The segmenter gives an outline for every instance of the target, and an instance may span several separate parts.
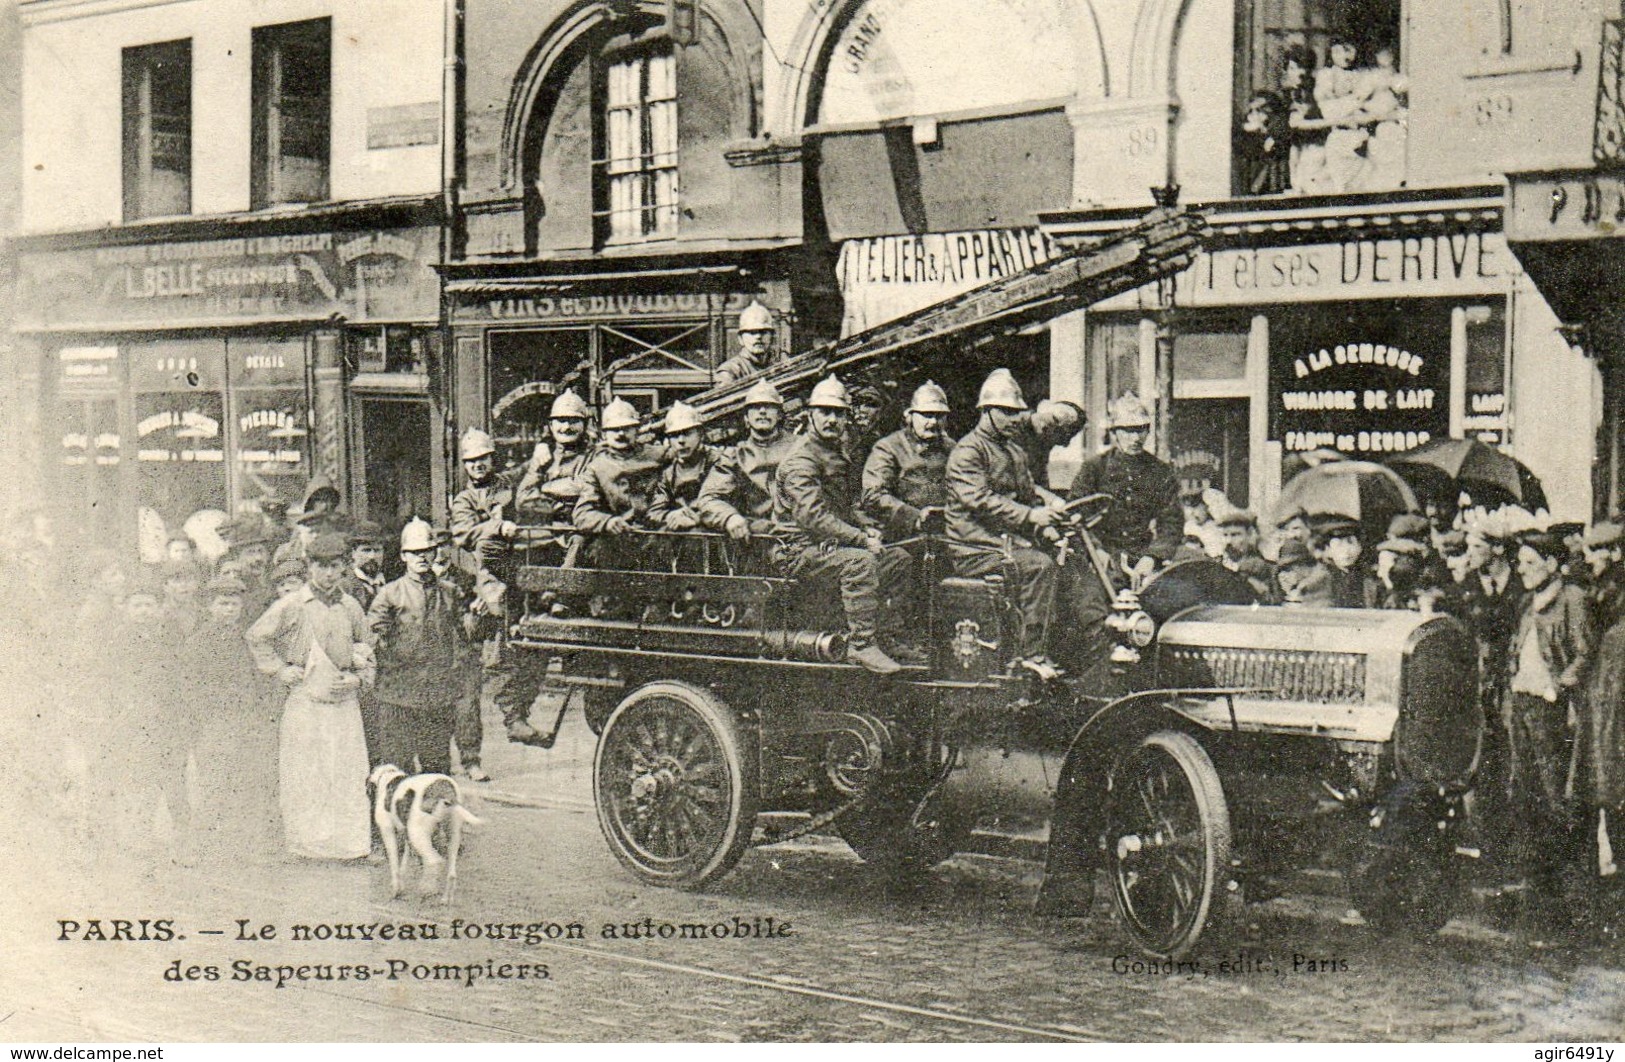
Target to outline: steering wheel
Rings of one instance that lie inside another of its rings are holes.
[[[1065,505],[1070,521],[1087,529],[1093,529],[1110,511],[1117,499],[1113,495],[1102,493],[1093,493],[1070,501]]]

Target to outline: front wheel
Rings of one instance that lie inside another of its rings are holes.
[[[1231,825],[1222,785],[1210,758],[1200,744],[1188,734],[1170,730],[1151,733],[1121,757],[1112,770],[1108,783],[1105,842],[1117,911],[1138,949],[1156,959],[1180,959],[1195,947],[1213,915],[1224,913],[1230,905],[1227,882],[1231,856]]]
[[[600,824],[611,850],[637,877],[654,885],[700,889],[728,872],[738,862],[751,837],[759,804],[754,741],[727,706],[710,691],[686,683],[662,680],[638,688],[617,706],[604,724],[594,761],[594,796]]]

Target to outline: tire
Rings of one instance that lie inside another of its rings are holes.
[[[638,879],[659,886],[698,890],[723,876],[737,863],[751,838],[759,805],[754,738],[720,699],[706,689],[677,681],[657,681],[637,688],[616,707],[605,723],[594,756],[594,795],[600,826],[613,853]]]
[[[1138,949],[1154,959],[1180,959],[1195,947],[1210,924],[1227,920],[1235,904],[1228,887],[1232,841],[1230,818],[1221,782],[1208,754],[1191,735],[1168,729],[1148,735],[1120,758],[1111,771],[1106,802],[1106,849],[1115,905],[1122,923]]]

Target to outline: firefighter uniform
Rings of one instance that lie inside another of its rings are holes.
[[[774,551],[774,560],[793,578],[823,582],[838,581],[848,633],[849,659],[879,673],[895,673],[899,665],[875,646],[881,598],[897,591],[905,582],[910,564],[908,553],[895,547],[871,552],[870,539],[852,502],[850,464],[839,442],[823,438],[815,431],[801,438],[779,467],[775,478],[774,513],[777,521],[791,529]],[[808,406],[838,410],[849,408],[844,386],[832,377],[817,385]]]
[[[738,329],[742,349],[739,354],[723,362],[714,373],[713,386],[721,387],[770,368],[776,359],[770,347],[759,355],[751,352],[747,347],[752,335],[765,334],[770,337],[775,330],[771,312],[759,302],[752,302],[740,315]]]
[[[1116,501],[1093,531],[1101,546],[1109,552],[1127,554],[1132,562],[1145,555],[1153,540],[1153,522],[1157,523],[1160,537],[1176,539],[1183,522],[1180,508],[1178,479],[1173,467],[1144,450],[1126,454],[1115,445],[1084,463],[1072,485],[1070,498],[1075,499],[1092,494],[1110,494]],[[1107,429],[1141,430],[1150,428],[1150,413],[1135,395],[1127,394],[1113,403]]]
[[[710,530],[725,531],[736,517],[748,521],[750,534],[764,534],[772,529],[774,480],[778,466],[795,446],[798,439],[784,431],[782,425],[770,436],[760,438],[753,434],[721,454],[702,485],[696,504],[702,525]],[[783,401],[774,385],[764,381],[750,390],[745,399],[746,410],[756,405],[783,407]]]
[[[863,467],[862,488],[862,508],[878,522],[889,538],[898,539],[913,535],[920,529],[922,511],[928,508],[942,508],[947,504],[948,494],[945,476],[949,447],[941,435],[928,440],[921,440],[909,425],[875,442]],[[949,411],[945,395],[937,385],[928,381],[916,391],[907,413],[945,414]]]
[[[1018,651],[1023,658],[1043,657],[1048,623],[1054,607],[1057,568],[1050,555],[1035,548],[1031,536],[1037,532],[1031,518],[1042,503],[1035,488],[1020,432],[1020,422],[1012,418],[1009,433],[1000,432],[986,410],[997,407],[1013,414],[1027,408],[1018,386],[1005,370],[996,370],[984,384],[977,405],[985,412],[977,427],[958,442],[949,455],[944,473],[948,492],[947,533],[956,571],[962,578],[1004,573],[1022,615],[1022,629]]]
[[[649,540],[640,536],[628,537],[617,533],[614,521],[621,520],[633,527],[647,527],[649,510],[664,462],[659,448],[636,442],[635,437],[629,449],[619,450],[603,444],[588,462],[580,478],[581,492],[573,509],[573,523],[580,533],[595,536],[588,546],[596,566],[612,568],[641,567]],[[634,407],[622,400],[615,400],[605,410],[602,425],[605,430],[635,430],[640,420]]]
[[[720,454],[716,449],[702,444],[687,458],[680,457],[675,444],[671,444],[658,478],[648,512],[649,523],[669,530],[684,531],[696,529],[701,524],[696,506],[701,490],[711,470],[717,463]],[[693,408],[678,401],[668,410],[664,431],[669,439],[690,431],[699,431],[700,422]]]

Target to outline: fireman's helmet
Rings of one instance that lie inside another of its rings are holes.
[[[460,460],[467,461],[493,454],[496,448],[492,436],[483,430],[476,428],[470,428],[462,436],[460,442]]]
[[[577,419],[589,419],[590,410],[585,401],[572,390],[565,390],[558,395],[552,404],[549,418],[556,419],[572,418]]]
[[[603,429],[635,428],[642,422],[636,407],[624,399],[615,399],[604,409],[601,425]]]
[[[927,381],[914,391],[907,412],[912,413],[950,413],[950,409],[944,389],[932,381]]]
[[[1019,411],[1028,409],[1019,385],[1008,369],[998,368],[989,374],[981,388],[977,404],[978,408],[996,407]]]
[[[762,380],[751,387],[746,393],[743,403],[745,407],[760,405],[784,406],[784,400],[780,392],[772,382],[767,380]]]
[[[665,418],[664,431],[666,435],[675,435],[683,433],[701,426],[701,421],[696,408],[678,400],[669,408]]]
[[[414,518],[402,527],[400,539],[400,549],[401,553],[430,551],[436,548],[435,535],[430,525],[420,518]]]
[[[1110,404],[1108,411],[1108,428],[1150,428],[1152,421],[1151,412],[1142,400],[1132,391],[1121,396]]]
[[[754,332],[773,331],[775,327],[771,311],[758,301],[754,301],[739,314],[738,332]]]
[[[808,401],[808,406],[839,409],[851,409],[851,403],[846,387],[838,378],[831,376],[816,384]]]

